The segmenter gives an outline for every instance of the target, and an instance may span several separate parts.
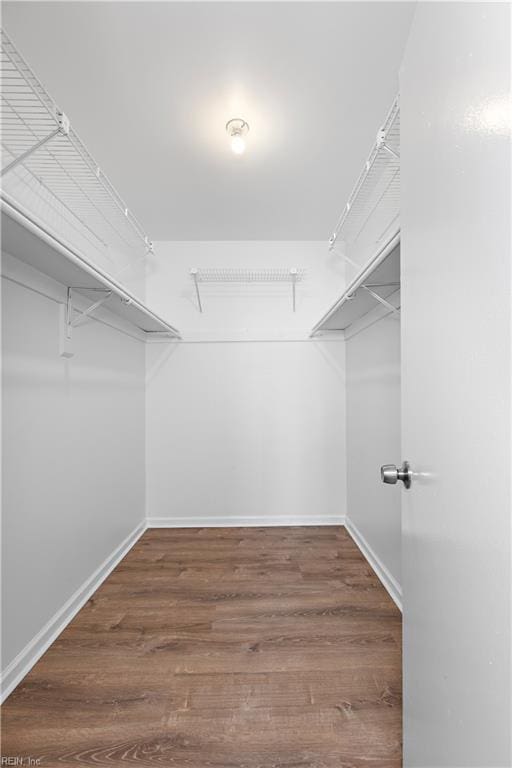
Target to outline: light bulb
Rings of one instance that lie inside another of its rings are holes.
[[[244,153],[246,146],[245,137],[249,130],[249,126],[247,122],[240,118],[233,118],[226,123],[226,130],[229,136],[232,152],[237,155],[240,155]]]
[[[234,134],[231,139],[231,148],[234,153],[239,155],[244,153],[245,149],[245,141],[240,134]]]

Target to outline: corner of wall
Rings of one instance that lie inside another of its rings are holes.
[[[398,608],[402,613],[402,590],[400,585],[392,575],[378,556],[368,543],[364,536],[353,522],[347,516],[345,522],[345,526],[354,541],[365,558],[369,563],[384,587]]]
[[[0,702],[2,703],[26,675],[95,592],[143,534],[147,527],[146,521],[142,520],[137,526],[97,569],[75,592],[26,646],[20,652],[1,673],[1,687]]]

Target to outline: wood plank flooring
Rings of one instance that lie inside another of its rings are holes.
[[[2,755],[39,759],[42,766],[167,766],[174,768],[397,768],[401,765],[401,615],[343,527],[307,527],[301,528],[149,529],[2,706]]]

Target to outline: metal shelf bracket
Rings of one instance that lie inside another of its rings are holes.
[[[61,305],[60,330],[60,357],[71,358],[74,353],[72,345],[73,328],[77,327],[112,296],[113,291],[108,289],[94,288],[87,288],[83,290],[100,292],[104,294],[102,297],[93,303],[86,309],[82,311],[73,306],[73,288],[68,286],[66,304]],[[79,312],[77,317],[73,318],[73,311]]]
[[[295,268],[290,269],[290,273],[292,281],[292,310],[295,314],[296,310],[296,286],[298,275],[298,270]]]
[[[382,149],[388,152],[392,156],[396,159],[400,159],[399,153],[392,149],[386,142],[387,136],[386,130],[383,128],[377,133],[376,143],[377,149]]]
[[[193,267],[190,271],[191,276],[194,282],[195,289],[198,306],[199,312],[203,314],[203,311],[200,294],[198,282],[198,269]]]
[[[70,124],[69,120],[65,114],[61,112],[57,113],[58,127],[49,134],[12,161],[0,171],[0,177],[3,177],[7,173],[15,168],[26,160],[35,152],[58,135],[65,136],[69,135],[70,128]]]
[[[378,294],[371,288],[374,288],[392,286],[398,286],[400,283],[382,283],[378,284],[377,283],[373,284],[362,284],[361,287],[365,290],[378,302],[388,309],[392,313],[395,318],[400,318],[400,307],[396,307],[389,302]]]

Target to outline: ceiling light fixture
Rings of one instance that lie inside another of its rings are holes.
[[[226,129],[231,141],[231,148],[234,154],[241,155],[245,150],[246,144],[245,137],[249,130],[249,126],[247,122],[239,118],[235,118],[228,121],[226,125]]]

